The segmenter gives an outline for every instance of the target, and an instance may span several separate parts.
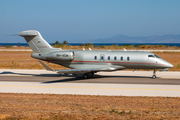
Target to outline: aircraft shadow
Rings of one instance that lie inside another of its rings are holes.
[[[151,79],[151,77],[136,76],[108,76],[94,75],[93,77],[88,79],[84,79],[80,77],[72,77],[70,78],[57,80],[51,81],[41,82],[44,83],[56,83],[71,82],[80,81],[85,82],[92,83],[96,82],[97,79],[99,81],[100,78],[121,78],[119,79],[124,78],[137,78],[141,79],[142,77],[142,79],[146,78]],[[93,80],[92,82],[87,82],[90,81]]]
[[[51,77],[57,77],[64,76],[71,77],[75,77],[71,75],[56,74],[34,74],[20,73],[16,73],[8,71],[5,71],[1,73],[0,74],[7,75],[5,74],[9,75],[7,74],[21,75],[28,75],[35,76],[48,77],[48,76]],[[140,76],[108,76],[96,75],[91,78],[88,79],[104,78],[103,77],[105,78],[110,77],[115,77],[130,78],[150,78],[152,77]],[[78,77],[79,79],[81,78],[79,77]]]
[[[83,77],[75,77],[71,75],[54,74],[34,74],[20,73],[16,73],[8,71],[5,71],[1,73],[0,74],[6,75],[7,73],[7,75],[11,74],[14,75],[12,74],[17,75],[28,75],[40,77],[61,77],[61,78],[57,80],[52,80],[43,82],[41,82],[46,84],[49,83],[57,83],[72,82],[76,82],[76,81],[78,82],[79,81],[83,83],[84,82],[92,83],[97,82],[99,82],[101,78],[107,78],[106,81],[109,78],[113,79],[114,78],[124,79],[125,77],[125,79],[132,78],[132,79],[134,78],[138,79],[136,78],[141,79],[151,79],[151,77],[149,76],[119,76],[121,75],[115,76],[104,76],[95,74],[92,78],[86,79],[81,78]]]
[[[66,82],[70,82],[74,81],[85,80],[81,78],[77,78],[71,77],[73,78],[70,78],[58,80],[51,81],[43,82],[41,83],[57,83]]]
[[[48,77],[48,76],[51,77],[59,77],[63,75],[57,74],[29,74],[25,73],[27,74],[23,73],[17,73],[6,71],[5,71],[1,73],[0,74],[7,75],[5,74],[9,75],[8,74],[21,75],[28,75],[35,76]]]

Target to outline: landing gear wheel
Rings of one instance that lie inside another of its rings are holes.
[[[84,74],[83,77],[85,79],[89,78],[88,74]]]
[[[156,75],[153,75],[152,78],[155,79],[156,79]]]
[[[85,79],[92,77],[93,77],[94,73],[95,72],[87,72],[89,73],[85,73],[83,76],[84,80]]]

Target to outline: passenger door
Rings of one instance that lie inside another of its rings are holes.
[[[100,57],[100,62],[103,63],[104,63],[105,59],[105,55],[103,54],[101,54]]]

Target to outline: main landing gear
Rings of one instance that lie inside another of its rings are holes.
[[[156,79],[156,69],[154,69],[152,79]]]
[[[84,74],[83,73],[83,78],[86,79],[92,77],[94,74],[94,72],[89,72]]]

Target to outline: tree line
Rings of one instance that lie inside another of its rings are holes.
[[[52,43],[52,45],[60,45],[61,43],[58,41],[54,42],[56,43]],[[68,43],[65,39],[62,44],[62,45],[67,45]]]

